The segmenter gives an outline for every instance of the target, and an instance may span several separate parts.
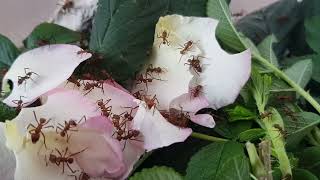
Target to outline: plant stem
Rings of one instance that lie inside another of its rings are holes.
[[[267,60],[259,55],[255,54],[253,54],[254,58],[264,65],[266,67],[270,69],[278,76],[288,83],[294,90],[308,101],[320,114],[320,106],[318,102],[307,92],[296,83],[292,80],[282,71],[276,67],[271,63]]]
[[[224,142],[229,141],[228,139],[220,138],[212,136],[207,135],[205,134],[193,132],[191,135],[191,137],[192,137],[204,140],[215,142]]]

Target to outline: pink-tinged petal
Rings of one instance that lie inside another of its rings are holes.
[[[18,122],[19,129],[23,132],[25,132],[27,127],[30,123],[35,124],[34,111],[38,119],[41,118],[51,119],[49,126],[50,125],[64,124],[64,121],[74,120],[77,122],[81,120],[81,118],[84,123],[84,115],[88,120],[90,117],[94,117],[100,115],[100,113],[97,109],[95,104],[89,99],[81,94],[80,92],[72,90],[61,89],[47,97],[46,103],[41,106],[30,108],[23,108],[17,117],[12,121]]]
[[[0,125],[0,152],[1,156],[0,161],[0,167],[1,167],[0,171],[0,175],[1,179],[8,180],[14,179],[15,168],[16,166],[15,157],[12,151],[7,148],[5,144],[6,144],[6,139],[4,135],[4,123],[1,122]]]
[[[103,84],[103,91],[102,88],[95,88],[90,91],[84,91],[84,84],[83,86],[82,84],[80,88],[76,87],[76,89],[73,84],[69,83],[66,85],[64,84],[60,86],[62,87],[79,90],[85,97],[89,98],[93,102],[97,103],[96,102],[101,100],[102,98],[105,103],[108,99],[111,99],[107,105],[105,106],[112,106],[112,113],[116,114],[120,114],[131,109],[128,108],[132,107],[136,107],[137,105],[134,101],[135,98],[130,94],[123,88],[115,82],[105,81],[107,82]],[[84,83],[91,83],[95,81],[85,80]],[[99,109],[98,105],[96,103],[96,108]]]
[[[3,86],[5,86],[10,79],[13,83],[13,89],[11,93],[3,102],[11,106],[17,106],[17,104],[11,101],[18,100],[22,97],[23,102],[28,104],[32,103],[36,98],[50,90],[57,87],[69,77],[73,72],[76,67],[82,62],[87,59],[91,57],[90,53],[81,54],[77,54],[78,51],[82,50],[81,48],[73,45],[60,44],[58,45],[49,45],[40,47],[26,52],[20,55],[15,61],[3,79]],[[19,84],[18,81],[18,76],[25,77],[27,72],[31,73],[29,77],[33,79],[27,79]]]
[[[201,95],[197,97],[193,97],[191,93],[186,93],[173,100],[170,105],[170,108],[179,109],[183,108],[182,109],[182,111],[187,112],[188,112],[191,121],[198,124],[207,127],[212,128],[216,125],[212,116],[207,114],[196,114],[198,111],[209,106],[209,103],[205,97]]]
[[[205,67],[205,69],[198,81],[202,85],[203,89],[203,95],[208,99],[210,106],[215,109],[228,105],[234,102],[238,95],[239,95],[240,91],[250,77],[251,65],[251,52],[248,50],[241,53],[232,55],[228,54],[224,52],[217,56],[217,54],[208,54],[211,63]]]
[[[144,148],[148,151],[162,147],[168,146],[174,143],[178,142],[182,142],[186,140],[186,139],[193,131],[189,128],[180,128],[175,126],[170,123],[162,116],[158,110],[154,109],[148,109],[145,103],[141,101],[140,102],[136,101],[139,103],[139,107],[135,116],[133,120],[133,127],[131,128],[138,130],[143,134],[144,138]]]

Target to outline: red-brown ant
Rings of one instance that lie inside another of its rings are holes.
[[[283,111],[285,115],[290,117],[293,121],[298,121],[296,113],[295,115],[294,113],[291,109],[287,107],[283,107]]]
[[[293,101],[293,97],[291,96],[277,96],[277,100],[284,101]]]
[[[57,129],[56,127],[56,131],[61,137],[65,137],[67,134],[67,143],[70,137],[68,134],[68,131],[78,131],[70,128],[74,128],[84,119],[86,122],[86,118],[84,115],[79,121],[78,123],[73,120],[65,121],[65,124],[63,125],[59,123],[58,124]],[[58,128],[61,131],[58,133]]]
[[[274,124],[273,127],[276,128],[283,137],[284,138],[285,138],[289,135],[287,131],[282,128],[279,124]]]
[[[17,113],[19,113],[25,104],[29,104],[27,103],[23,103],[22,98],[21,100],[22,97],[26,98],[24,96],[20,96],[20,98],[19,100],[12,100],[13,103],[17,105],[16,110]]]
[[[69,175],[67,176],[71,176],[75,178],[75,180],[89,180],[90,178],[90,176],[84,172],[80,172],[82,173],[77,177],[76,175]]]
[[[54,164],[55,164],[59,167],[62,162],[62,173],[64,173],[64,169],[65,165],[66,164],[69,169],[73,174],[74,172],[75,174],[76,170],[73,170],[70,166],[74,161],[74,159],[72,157],[80,153],[81,153],[87,149],[87,148],[84,149],[78,152],[71,154],[67,156],[68,151],[68,147],[67,146],[63,155],[62,154],[58,149],[55,149],[59,155],[60,156],[57,156],[51,153],[49,157],[49,161]]]
[[[163,68],[159,67],[153,67],[152,63],[151,65],[150,63],[146,70],[146,76],[147,74],[151,76],[154,72],[155,73],[159,75],[160,74],[164,73],[165,71]]]
[[[95,87],[100,88],[101,88],[103,93],[104,93],[104,91],[103,86],[104,82],[103,80],[99,80],[99,81],[92,82],[88,82],[84,83],[84,87],[83,90],[86,91],[88,91],[83,95],[86,95],[92,91]]]
[[[154,107],[155,109],[158,103],[159,105],[159,102],[157,98],[156,99],[156,95],[154,95],[151,99],[146,96],[144,96],[144,100],[148,108],[148,109],[152,109]]]
[[[40,133],[43,136],[44,142],[45,147],[47,148],[45,141],[45,136],[43,132],[42,133],[42,129],[49,128],[54,128],[54,126],[46,126],[51,120],[52,119],[47,120],[44,118],[40,118],[39,122],[38,120],[35,111],[33,111],[34,117],[37,123],[37,126],[34,126],[34,125],[30,123],[27,127],[28,130],[31,127],[35,128],[28,131],[31,136],[31,140],[34,145],[40,138]]]
[[[73,0],[64,0],[64,4],[60,4],[58,5],[62,5],[62,8],[64,12],[66,12],[72,8],[74,7],[74,3]]]
[[[138,91],[132,94],[136,99],[142,100],[144,96],[142,93],[139,93],[143,91],[144,90],[138,90]]]
[[[162,40],[162,41],[159,45],[159,49],[162,43],[163,44],[169,46],[170,44],[170,42],[168,40],[170,33],[166,33],[168,32],[165,30],[164,30],[161,35],[160,37],[157,33],[157,38],[163,39]]]
[[[147,77],[147,74],[144,78],[142,74],[140,74],[140,75],[136,77],[136,82],[137,80],[136,84],[139,84],[144,83],[145,84],[147,89],[148,89],[148,83],[150,83],[154,80],[160,80],[162,79],[158,79],[153,77]]]
[[[182,109],[182,107],[180,111],[179,111],[173,108],[170,108],[169,112],[164,112],[160,113],[167,119],[167,121],[176,126],[184,128],[188,126],[188,124],[190,117],[188,112],[186,113],[184,113]]]
[[[109,80],[114,86],[116,82],[115,81],[112,77],[111,73],[110,75],[106,70],[101,70],[101,74],[104,79]]]
[[[66,84],[69,82],[74,84],[74,88],[76,85],[79,89],[81,85],[81,79],[78,79],[75,75],[71,75],[67,80],[67,83]]]
[[[199,97],[202,92],[203,88],[203,86],[199,85],[195,86],[195,87],[190,89],[190,93],[192,98],[194,98]]]
[[[192,58],[193,59],[188,59],[187,62],[189,63],[185,63],[185,65],[189,65],[190,67],[191,68],[198,74],[202,72],[202,69],[199,58],[200,57],[202,56],[197,56],[195,59],[195,56],[191,56]]]
[[[272,112],[267,111],[262,113],[261,112],[260,117],[261,119],[268,118],[270,118],[272,116]]]
[[[101,99],[97,101],[97,105],[98,105],[101,111],[101,115],[103,115],[107,117],[109,117],[111,114],[112,106],[110,106],[106,107],[106,105],[112,100],[110,99],[106,100],[106,101],[105,103],[103,99]]]
[[[40,76],[36,73],[31,71],[27,72],[27,70],[31,70],[28,68],[24,68],[25,74],[25,76],[18,76],[18,86],[22,84],[24,81],[25,87],[26,89],[26,83],[29,78],[31,80],[34,81],[31,76],[34,74],[38,76]]]

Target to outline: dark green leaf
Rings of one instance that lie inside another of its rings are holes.
[[[320,170],[319,172],[320,166],[320,147],[309,147],[298,154],[299,158],[299,163],[300,167],[304,167],[303,168],[308,170],[317,176],[320,177]]]
[[[299,113],[295,113],[291,114],[288,115],[293,117],[284,116],[284,118],[285,128],[289,135],[286,141],[287,143],[287,147],[289,148],[293,148],[297,146],[300,142],[313,128],[315,126],[320,123],[320,116],[314,113],[308,112],[303,112]]]
[[[312,59],[314,69],[313,67],[313,70],[312,79],[313,79],[319,83],[320,83],[320,54],[316,55],[314,55]]]
[[[15,108],[12,108],[1,102],[0,103],[0,121],[3,122],[7,120],[11,120],[17,116],[17,114]]]
[[[241,120],[251,120],[256,118],[256,114],[251,111],[248,109],[240,105],[238,105],[232,109],[227,109],[226,112],[228,113],[229,117],[229,121],[231,122]]]
[[[293,179],[302,180],[318,180],[318,178],[313,174],[309,171],[304,169],[293,169]]]
[[[5,68],[9,68],[16,58],[20,53],[16,46],[6,37],[0,34],[0,69]]]
[[[273,46],[277,41],[276,37],[274,35],[270,35],[264,39],[258,46],[258,49],[260,53],[262,56],[263,57],[271,62],[274,66],[278,67],[279,65],[278,60],[274,52],[274,46]]]
[[[241,40],[241,38],[238,33],[233,24],[230,11],[228,5],[225,0],[208,0],[207,7],[207,14],[208,16],[218,20],[220,21],[216,30],[216,36],[225,44],[229,47],[234,49],[235,50],[241,51],[245,49],[245,46]]]
[[[188,165],[187,172],[185,179],[188,180],[200,179],[203,180],[210,180],[221,179],[222,174],[229,177],[236,177],[233,179],[250,179],[249,173],[248,162],[244,154],[243,147],[241,144],[234,142],[227,142],[225,143],[213,143],[205,147],[192,157]],[[236,170],[231,172],[230,169]]]
[[[311,18],[310,18],[305,21],[306,37],[307,42],[310,47],[316,52],[320,53],[320,20],[320,16],[315,16]]]
[[[157,166],[152,168],[146,169],[144,169],[140,172],[134,174],[134,176],[130,177],[129,180],[183,180],[183,178],[180,174],[176,172],[171,168],[165,167],[166,166],[158,167]]]
[[[133,1],[125,0],[108,0],[110,1],[100,0],[96,16],[95,17],[90,40],[90,49],[103,54],[106,60],[103,62],[102,67],[108,70],[113,75],[116,80],[123,81],[133,77],[135,73],[139,71],[142,66],[146,63],[148,51],[150,51],[153,42],[155,25],[160,16],[166,15],[168,13],[172,14],[176,13],[184,15],[195,16],[205,16],[205,0],[193,0],[186,2],[183,0],[152,0],[137,0]]]
[[[31,32],[31,33],[23,42],[25,47],[29,49],[35,48],[46,44],[63,44],[72,43],[80,40],[81,36],[79,32],[76,32],[61,26],[55,24],[49,23],[43,23],[39,25]]]
[[[229,123],[231,122],[225,121],[218,121],[215,128],[214,129],[215,132],[224,137],[230,139],[234,139],[238,138],[238,135],[242,132],[247,130],[251,128],[252,124],[252,121],[240,121]]]
[[[240,133],[239,136],[239,140],[240,142],[253,141],[257,140],[265,135],[265,130],[264,130],[260,128],[253,128],[255,129],[250,129]]]
[[[303,88],[305,87],[310,80],[312,75],[312,61],[311,59],[307,59],[307,60],[300,61],[296,63],[289,68],[284,71],[289,78],[298,84]]]

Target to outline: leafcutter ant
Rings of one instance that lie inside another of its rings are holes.
[[[99,81],[92,82],[88,82],[84,83],[84,87],[83,90],[86,91],[88,91],[83,95],[86,95],[92,91],[95,87],[100,88],[101,88],[103,93],[104,93],[104,91],[103,86],[104,82],[103,80],[99,80]]]
[[[284,138],[286,138],[288,136],[288,132],[282,128],[279,124],[274,124],[273,127],[276,128],[283,137]]]
[[[157,38],[163,39],[162,40],[162,41],[159,45],[159,49],[161,45],[162,44],[169,46],[170,46],[170,41],[169,43],[168,39],[170,35],[171,34],[166,32],[168,31],[164,30],[161,35],[160,37],[157,33]]]
[[[136,77],[136,82],[137,80],[136,84],[140,84],[143,83],[145,84],[147,89],[148,89],[148,83],[150,83],[154,80],[160,80],[162,79],[158,79],[153,77],[148,77],[146,73],[146,75],[144,78],[143,74],[140,74],[140,75]]]
[[[150,63],[146,70],[146,76],[149,75],[151,76],[153,73],[159,74],[157,75],[164,73],[165,71],[163,68],[159,67],[153,67],[152,63],[151,65]]]
[[[140,90],[136,91],[136,92],[132,94],[136,99],[142,100],[144,96],[142,93],[139,92],[143,92],[143,90]]]
[[[65,121],[65,124],[63,125],[59,123],[58,124],[57,129],[56,127],[56,132],[59,134],[60,134],[61,137],[63,137],[67,136],[67,143],[70,137],[68,134],[68,131],[79,131],[75,129],[71,129],[77,127],[78,124],[84,119],[86,122],[86,117],[84,116],[78,121],[80,122],[76,122],[73,120]],[[58,133],[58,128],[61,131]]]
[[[25,104],[29,104],[27,103],[23,103],[22,98],[21,100],[22,97],[26,98],[24,96],[20,96],[20,98],[19,100],[12,100],[13,103],[17,105],[16,110],[17,113],[19,113]]]
[[[144,96],[144,100],[146,104],[146,105],[148,108],[149,109],[156,108],[157,104],[159,104],[159,102],[157,98],[156,99],[156,95],[154,95],[151,99],[146,96]]]
[[[73,0],[64,0],[64,2],[65,3],[61,4],[58,5],[62,5],[62,10],[65,12],[67,12],[74,7],[74,3]]]
[[[66,84],[69,82],[74,84],[74,88],[76,85],[79,89],[81,85],[81,79],[78,79],[76,76],[72,75],[67,79],[67,83]]]
[[[169,112],[164,112],[160,113],[167,119],[167,121],[176,126],[184,128],[188,126],[189,121],[190,117],[188,112],[186,113],[183,112],[182,107],[180,111],[170,107]]]
[[[195,59],[195,56],[191,56],[192,58],[191,60],[191,58],[186,61],[189,63],[185,63],[185,65],[189,65],[191,69],[192,68],[199,76],[199,72],[200,74],[202,71],[202,69],[199,58],[203,56],[197,56]]]
[[[97,105],[98,105],[101,111],[101,115],[103,115],[107,117],[109,117],[111,113],[112,107],[113,106],[110,106],[106,107],[106,105],[112,100],[110,99],[106,100],[106,101],[105,103],[103,99],[101,99],[97,101]]]
[[[203,88],[203,86],[199,85],[195,86],[194,88],[190,88],[191,99],[192,98],[194,98],[199,97],[202,92]]]
[[[270,118],[272,116],[272,112],[267,111],[262,113],[261,112],[260,117],[261,119]]]
[[[33,74],[38,76],[40,75],[36,73],[31,71],[28,72],[27,70],[31,70],[28,68],[24,68],[25,74],[25,76],[18,76],[18,86],[22,84],[23,82],[25,86],[26,89],[26,83],[28,79],[32,80],[34,83],[34,81],[31,76],[33,75]]]
[[[45,126],[52,120],[50,119],[48,120],[44,118],[40,118],[39,122],[38,120],[35,111],[33,111],[34,117],[37,123],[37,126],[34,126],[34,125],[30,123],[27,127],[28,130],[30,127],[35,128],[28,131],[31,136],[31,140],[34,145],[40,138],[40,134],[41,134],[44,140],[44,144],[47,149],[47,147],[45,141],[45,136],[43,132],[42,133],[42,129],[49,128],[54,128],[54,126]]]
[[[180,48],[177,49],[181,49],[180,52],[181,56],[179,60],[179,62],[180,62],[183,55],[184,55],[193,48],[193,46],[195,43],[191,40],[187,41],[183,46],[181,45],[180,44]]]
[[[293,101],[293,97],[291,96],[277,96],[277,100],[284,101]]]
[[[65,163],[69,169],[73,174],[74,172],[75,174],[76,170],[73,170],[70,166],[74,161],[73,156],[77,155],[77,154],[81,153],[87,149],[87,148],[84,149],[78,152],[68,155],[67,156],[68,151],[68,147],[67,146],[63,155],[62,154],[58,149],[55,149],[59,155],[60,156],[56,156],[56,155],[51,153],[49,157],[49,161],[54,164],[56,164],[59,168],[61,163],[62,163],[62,173],[64,173],[65,167]]]

